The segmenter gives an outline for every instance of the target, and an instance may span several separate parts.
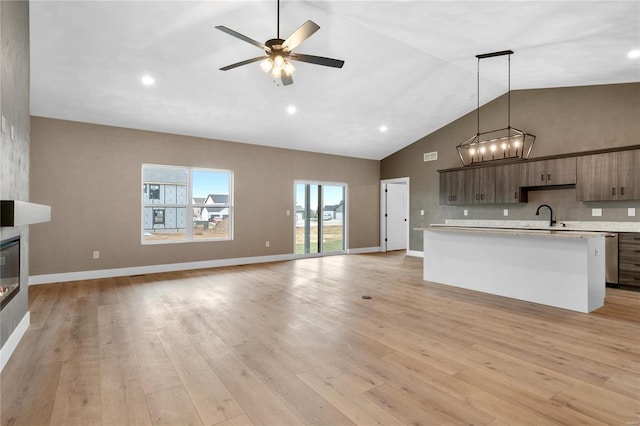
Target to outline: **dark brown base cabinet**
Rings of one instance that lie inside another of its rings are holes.
[[[577,175],[576,196],[578,201],[634,200],[640,199],[640,150],[633,150],[580,156],[577,160]]]
[[[618,283],[621,285],[635,286],[640,287],[640,233],[619,233],[619,276]]]

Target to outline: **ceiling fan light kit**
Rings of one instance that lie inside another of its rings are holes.
[[[344,65],[344,61],[335,59],[303,54],[296,54],[291,51],[321,28],[311,20],[307,21],[285,40],[281,39],[279,34],[280,22],[279,24],[280,6],[279,0],[277,1],[277,35],[275,39],[270,39],[263,44],[246,36],[224,26],[216,26],[217,29],[230,35],[264,50],[266,56],[262,56],[249,59],[220,68],[220,70],[225,71],[256,62],[260,61],[260,67],[263,72],[270,73],[274,80],[280,79],[285,86],[293,83],[292,75],[295,71],[295,68],[291,62],[295,60],[318,65],[340,68]]]
[[[511,92],[510,85],[510,57],[514,52],[509,50],[476,55],[478,60],[477,71],[477,130],[476,134],[457,146],[457,150],[464,167],[481,162],[515,159],[527,159],[532,149],[536,136],[512,127],[510,121]],[[508,56],[508,112],[507,127],[480,133],[480,98],[479,94],[480,76],[480,60],[498,56]]]

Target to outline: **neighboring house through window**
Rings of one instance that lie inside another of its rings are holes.
[[[143,188],[142,195],[142,243],[185,242],[207,240],[232,239],[232,194],[233,172],[226,170],[220,170],[145,164],[142,167]]]

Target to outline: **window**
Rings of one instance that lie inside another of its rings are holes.
[[[144,164],[142,170],[142,243],[147,244],[199,241],[227,240],[232,238],[232,193],[233,175],[232,171]]]

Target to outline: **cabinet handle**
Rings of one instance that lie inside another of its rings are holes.
[[[547,180],[550,181],[551,181],[551,174],[548,174],[547,176]]]
[[[481,194],[480,197],[481,200],[484,200],[484,194]]]
[[[514,199],[518,199],[518,192],[516,192],[518,191],[514,192]]]
[[[545,181],[544,180],[544,174],[541,174],[541,182]]]
[[[452,196],[448,196],[448,201],[452,201]]]
[[[456,201],[457,197],[457,196],[454,195],[453,197],[453,201]]]
[[[478,200],[479,200],[479,194],[475,194],[475,199]]]
[[[624,195],[624,187],[621,187],[620,190],[620,195]]]
[[[616,188],[614,188],[616,187],[612,188],[612,195],[616,195]]]

